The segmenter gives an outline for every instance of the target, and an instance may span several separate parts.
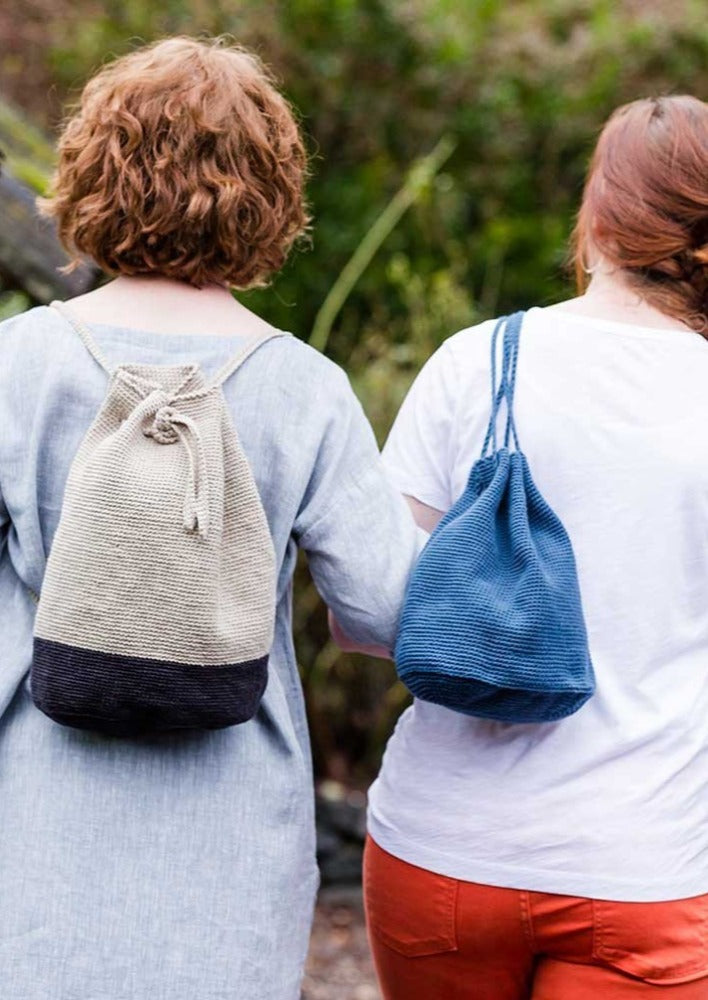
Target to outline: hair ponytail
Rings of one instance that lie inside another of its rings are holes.
[[[590,264],[588,257],[598,254],[620,270],[648,303],[692,328],[708,335],[708,104],[688,95],[639,100],[617,109],[605,125],[594,152],[573,237],[576,279],[581,292],[586,287]]]

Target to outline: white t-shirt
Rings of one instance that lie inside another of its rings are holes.
[[[386,750],[381,773],[370,791],[369,821],[371,836],[388,852],[418,866],[459,879],[507,887],[627,901],[669,900],[708,892],[708,342],[689,330],[655,329],[586,318],[563,310],[530,309],[521,332],[515,405],[516,426],[537,487],[565,525],[574,548],[598,689],[577,714],[549,724],[508,724],[478,719],[418,700],[402,715]],[[389,473],[398,490],[444,512],[461,493],[481,449],[490,407],[490,321],[449,338],[422,370],[401,409],[383,454]]]

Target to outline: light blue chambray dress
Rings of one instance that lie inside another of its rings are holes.
[[[263,346],[225,386],[226,397],[256,479],[271,528],[279,566],[277,621],[267,691],[257,717],[247,724],[215,732],[131,742],[63,728],[35,709],[28,692],[34,606],[27,588],[40,592],[47,553],[60,515],[63,490],[72,459],[106,392],[107,380],[64,318],[43,306],[0,324],[0,997],[4,1000],[297,1000],[316,886],[311,771],[305,715],[291,637],[291,583],[298,545],[305,550],[318,588],[353,638],[391,645],[407,578],[416,550],[416,531],[403,502],[386,484],[372,433],[342,371],[294,338],[281,338]],[[239,337],[163,335],[106,326],[92,327],[109,361],[163,364],[199,361],[209,375],[238,350]]]

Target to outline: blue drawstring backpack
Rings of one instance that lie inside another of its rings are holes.
[[[414,696],[469,715],[511,723],[549,722],[573,714],[594,694],[594,679],[572,546],[564,527],[536,488],[516,433],[513,404],[520,335],[523,318],[522,312],[496,322],[491,347],[492,411],[480,459],[473,465],[465,491],[435,528],[413,572],[406,595],[396,643],[395,657],[398,674]],[[503,404],[507,412],[503,446],[497,445],[497,419]],[[503,330],[502,372],[497,384],[497,343]]]

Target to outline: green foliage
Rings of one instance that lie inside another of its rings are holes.
[[[0,99],[0,147],[5,157],[4,165],[15,178],[21,181],[38,194],[45,193],[54,162],[54,150],[41,131],[32,126],[26,118],[20,115],[7,104]]]
[[[23,312],[28,308],[29,304],[27,296],[20,292],[16,291],[3,291],[0,284],[0,322],[13,316]]]
[[[165,34],[229,32],[255,49],[273,66],[302,117],[312,156],[311,204],[315,220],[311,250],[298,251],[270,289],[244,294],[244,301],[279,326],[309,339],[319,309],[356,249],[378,223],[414,164],[448,134],[457,148],[386,237],[336,313],[327,344],[328,353],[347,368],[381,441],[415,372],[442,340],[456,329],[503,310],[561,299],[571,291],[564,268],[565,247],[580,193],[588,153],[603,121],[617,105],[644,95],[686,91],[704,95],[708,89],[708,27],[703,0],[267,0],[171,0],[158,6],[135,0],[56,0],[44,33],[47,43],[38,95],[25,86],[21,96],[37,113],[51,84],[66,96],[105,58]],[[403,698],[390,668],[339,654],[328,644],[322,610],[312,589],[304,585],[296,611],[296,634],[310,710],[318,773],[369,775]]]

